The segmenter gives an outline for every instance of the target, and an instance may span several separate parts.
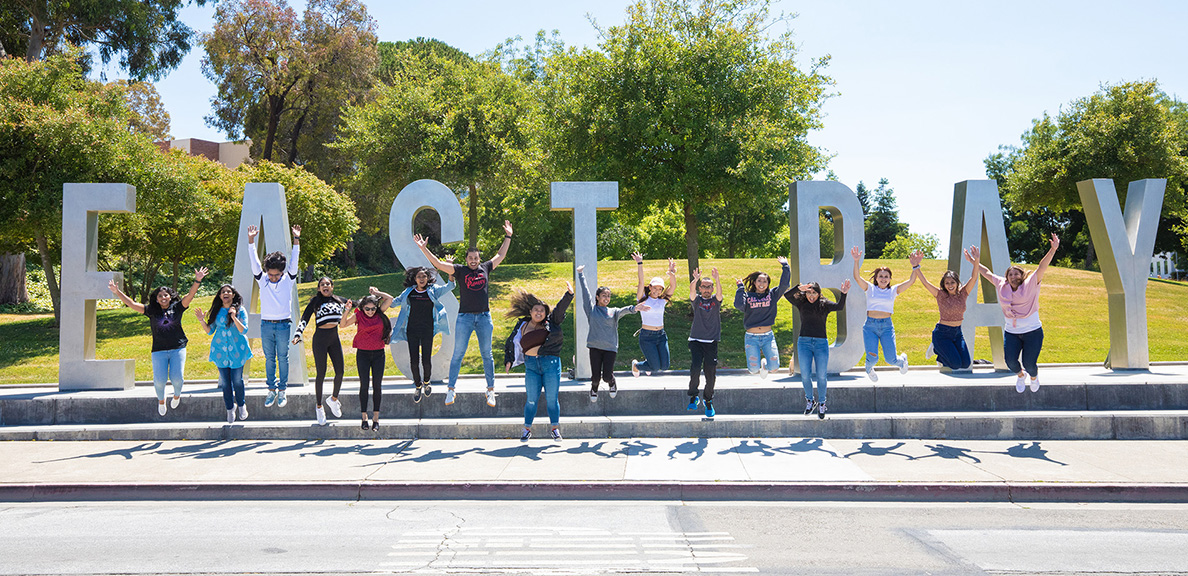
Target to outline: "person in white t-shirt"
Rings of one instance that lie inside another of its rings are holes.
[[[867,319],[863,328],[863,337],[865,349],[865,371],[870,381],[877,382],[878,378],[874,371],[874,367],[878,360],[879,345],[883,348],[884,359],[887,363],[898,366],[901,374],[906,374],[908,367],[908,360],[906,354],[897,354],[894,327],[891,318],[894,311],[894,302],[897,296],[908,289],[916,281],[916,275],[912,274],[906,282],[891,286],[892,272],[888,267],[879,267],[873,271],[868,282],[861,277],[860,265],[863,255],[862,250],[856,246],[850,251],[854,260],[853,277],[857,285],[867,294]],[[908,257],[914,271],[919,268],[924,255],[918,252]]]
[[[288,355],[292,331],[292,300],[297,279],[301,227],[297,225],[292,226],[292,249],[288,259],[279,251],[267,254],[262,266],[254,243],[260,230],[254,225],[247,228],[250,261],[253,275],[260,289],[261,343],[265,360],[265,374],[268,392],[265,402],[266,407],[276,406],[283,407],[287,404],[286,392],[289,366]]]

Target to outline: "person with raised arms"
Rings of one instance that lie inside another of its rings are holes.
[[[797,343],[797,353],[800,364],[801,378],[805,396],[805,405],[804,414],[818,413],[818,418],[824,419],[826,413],[829,342],[826,331],[827,314],[843,309],[850,286],[850,281],[845,279],[840,288],[841,295],[836,303],[823,297],[820,285],[815,282],[798,285],[795,290],[791,290],[784,295],[799,311],[801,320]],[[814,372],[817,380],[816,398],[814,400],[812,378]]]
[[[693,319],[688,340],[688,345],[691,355],[688,410],[694,410],[698,407],[700,374],[704,370],[706,384],[701,396],[707,418],[713,418],[716,414],[713,404],[713,399],[715,387],[718,350],[721,333],[721,318],[722,288],[717,268],[712,269],[713,281],[703,280],[699,267],[693,271],[693,280],[690,285],[690,297],[693,313]]]
[[[608,383],[610,399],[617,396],[617,383],[613,371],[618,348],[618,333],[619,321],[624,315],[651,310],[646,304],[637,304],[625,307],[608,307],[612,296],[611,290],[605,286],[599,286],[593,297],[591,297],[582,266],[577,267],[578,278],[582,291],[582,307],[588,319],[588,332],[586,344],[589,351],[591,374],[590,402],[597,402],[600,381],[604,380]]]
[[[633,252],[632,257],[636,262],[638,274],[637,303],[649,306],[647,311],[641,311],[641,329],[637,333],[640,348],[645,361],[632,360],[632,374],[638,378],[642,372],[651,375],[653,371],[658,372],[669,370],[670,364],[668,340],[664,327],[664,313],[666,305],[675,293],[676,267],[674,259],[668,258],[667,285],[663,277],[655,277],[645,284],[645,274],[642,254]]]
[[[503,226],[505,237],[496,255],[486,262],[482,261],[479,249],[473,246],[467,250],[464,265],[443,262],[430,252],[427,247],[428,239],[414,234],[414,241],[431,264],[437,269],[458,279],[460,287],[459,310],[454,329],[455,340],[444,404],[451,405],[455,402],[455,386],[471,335],[476,334],[480,350],[487,387],[486,398],[488,406],[493,407],[497,404],[494,383],[494,363],[492,351],[493,325],[490,314],[489,297],[489,274],[505,259],[513,234],[513,227],[506,219]]]
[[[386,352],[391,332],[391,324],[386,312],[393,300],[392,296],[379,290],[375,287],[369,287],[369,294],[358,301],[358,308],[351,314],[353,302],[348,300],[339,324],[339,328],[345,328],[355,324],[359,325],[351,345],[356,349],[356,360],[360,383],[360,402],[363,430],[378,430],[381,405],[382,385],[386,361]],[[368,426],[367,413],[369,398],[373,409],[371,424]],[[369,384],[372,391],[369,396]]]
[[[444,304],[439,300],[446,294],[452,292],[455,286],[453,276],[444,286],[436,286],[435,269],[426,267],[413,267],[406,270],[404,282],[405,290],[393,300],[393,305],[401,305],[392,333],[392,342],[406,342],[409,354],[411,374],[415,387],[413,400],[418,404],[423,396],[428,397],[432,393],[431,380],[432,351],[435,334],[449,334],[448,318]]]
[[[761,378],[766,378],[769,370],[779,370],[781,366],[778,349],[773,329],[777,313],[777,305],[780,299],[788,289],[790,280],[790,270],[787,258],[781,256],[776,258],[782,269],[780,283],[776,288],[770,288],[770,276],[760,271],[753,272],[736,282],[737,286],[734,302],[734,307],[742,312],[745,332],[744,342],[748,371],[752,374],[758,373]]]
[[[1003,349],[1007,366],[1017,375],[1016,392],[1023,393],[1028,384],[1027,379],[1030,375],[1030,390],[1036,393],[1040,386],[1037,361],[1042,348],[1044,334],[1039,316],[1039,305],[1038,300],[1042,279],[1060,244],[1058,236],[1054,233],[1050,236],[1050,248],[1041,260],[1036,270],[1029,273],[1017,265],[1009,266],[1004,276],[997,276],[979,262],[975,264],[980,274],[996,286],[997,298],[1005,316]]]
[[[241,294],[230,284],[223,284],[214,298],[207,314],[200,308],[195,310],[196,317],[207,334],[212,336],[209,359],[217,368],[227,415],[227,424],[235,423],[238,409],[238,420],[248,419],[243,372],[245,364],[253,356],[247,336],[248,326],[248,312],[243,306]]]
[[[137,313],[149,317],[152,339],[151,358],[153,369],[153,381],[158,401],[158,412],[160,416],[166,415],[165,390],[167,382],[172,382],[173,392],[170,407],[175,409],[179,406],[184,380],[187,338],[182,325],[183,316],[197,293],[201,282],[208,272],[207,268],[203,267],[195,270],[195,279],[186,295],[180,298],[172,287],[161,286],[150,292],[147,303],[136,303],[118,287],[113,280],[109,280],[108,287],[112,294]]]
[[[925,358],[930,359],[935,356],[941,365],[953,370],[960,370],[969,368],[971,364],[971,357],[962,332],[963,317],[967,307],[968,296],[977,277],[977,269],[975,265],[971,270],[971,277],[963,286],[959,281],[957,273],[951,270],[945,270],[939,282],[939,288],[931,284],[926,278],[920,268],[913,268],[913,275],[918,277],[922,285],[936,300],[939,313],[939,319],[932,333],[931,341],[925,353]],[[978,248],[972,247],[964,253],[967,260],[975,263],[978,256]],[[916,252],[922,259],[922,253]]]
[[[853,277],[858,286],[867,294],[867,319],[863,327],[863,338],[865,349],[865,370],[868,377],[873,383],[879,381],[874,369],[878,361],[879,346],[882,346],[885,362],[898,366],[901,374],[906,374],[908,367],[908,359],[906,354],[897,353],[895,333],[892,317],[896,297],[908,289],[915,281],[916,276],[914,272],[906,282],[891,286],[892,271],[886,267],[879,267],[873,271],[869,283],[861,277],[860,266],[863,254],[860,248],[856,246],[851,251],[854,260]],[[923,256],[919,252],[908,257],[914,271],[919,269]]]
[[[278,251],[267,254],[262,266],[254,243],[260,230],[252,224],[247,229],[249,258],[253,275],[260,289],[261,335],[261,345],[265,360],[265,374],[268,391],[265,401],[265,407],[277,406],[284,407],[287,403],[286,391],[289,368],[288,353],[292,336],[292,299],[299,269],[298,265],[301,226],[292,225],[292,250],[288,258]]]
[[[311,317],[315,318],[315,329],[312,344],[316,370],[315,389],[315,416],[319,425],[326,425],[326,419],[323,401],[324,382],[327,370],[327,358],[332,364],[335,372],[332,393],[325,403],[336,418],[342,416],[341,403],[338,397],[340,393],[344,371],[344,357],[338,330],[338,326],[348,300],[333,293],[333,280],[324,276],[318,280],[318,291],[311,299],[304,310],[292,343],[297,344],[303,340],[303,334]]]
[[[510,307],[507,318],[520,318],[505,342],[504,353],[505,373],[523,363],[525,367],[525,392],[524,425],[520,440],[525,442],[531,438],[531,427],[537,411],[537,403],[543,389],[551,427],[551,436],[554,441],[562,441],[559,425],[560,412],[559,395],[561,372],[561,352],[566,311],[574,296],[573,285],[566,281],[567,290],[553,310],[535,295],[518,289],[510,296]]]

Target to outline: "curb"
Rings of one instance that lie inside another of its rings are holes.
[[[0,502],[156,501],[171,500],[194,501],[273,501],[300,500],[323,501],[442,500],[576,500],[773,501],[920,502],[1082,503],[1093,502],[1135,503],[1188,503],[1188,483],[1127,483],[976,482],[972,483],[884,482],[831,483],[827,482],[422,482],[316,482],[242,483],[93,483],[47,484],[21,483],[0,485]]]

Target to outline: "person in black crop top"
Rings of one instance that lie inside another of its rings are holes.
[[[850,286],[849,280],[845,280],[840,287],[840,295],[836,303],[823,297],[821,288],[818,283],[801,284],[784,295],[796,308],[800,315],[800,331],[797,343],[797,355],[800,361],[801,380],[805,393],[805,414],[811,414],[815,409],[822,420],[825,416],[826,410],[827,375],[829,352],[829,343],[826,333],[826,320],[829,313],[843,309]],[[815,402],[813,397],[812,376],[815,371],[817,382],[817,396]]]
[[[303,339],[303,333],[311,317],[315,318],[316,328],[312,343],[316,369],[315,390],[315,416],[319,425],[324,425],[326,421],[323,403],[323,386],[327,368],[328,357],[335,371],[332,395],[325,403],[335,417],[341,417],[341,403],[338,398],[341,388],[344,371],[344,357],[337,328],[348,300],[333,293],[333,279],[323,276],[318,282],[318,291],[306,306],[292,342],[298,345]]]
[[[553,310],[536,296],[518,289],[510,297],[509,318],[520,318],[505,343],[505,372],[522,362],[525,366],[525,389],[524,430],[520,440],[525,441],[531,438],[531,426],[537,411],[537,403],[543,387],[550,421],[552,438],[557,442],[562,439],[558,426],[560,413],[559,394],[561,371],[560,353],[563,341],[563,327],[566,311],[572,301],[574,293],[572,284],[567,282],[567,290]]]

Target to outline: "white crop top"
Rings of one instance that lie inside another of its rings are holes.
[[[897,292],[894,286],[890,286],[884,290],[871,283],[866,291],[867,301],[867,312],[872,311],[885,312],[890,314],[894,312],[894,302],[897,296]]]
[[[640,311],[642,325],[664,327],[664,311],[668,300],[660,298],[649,297],[641,303],[652,308],[647,311]]]

